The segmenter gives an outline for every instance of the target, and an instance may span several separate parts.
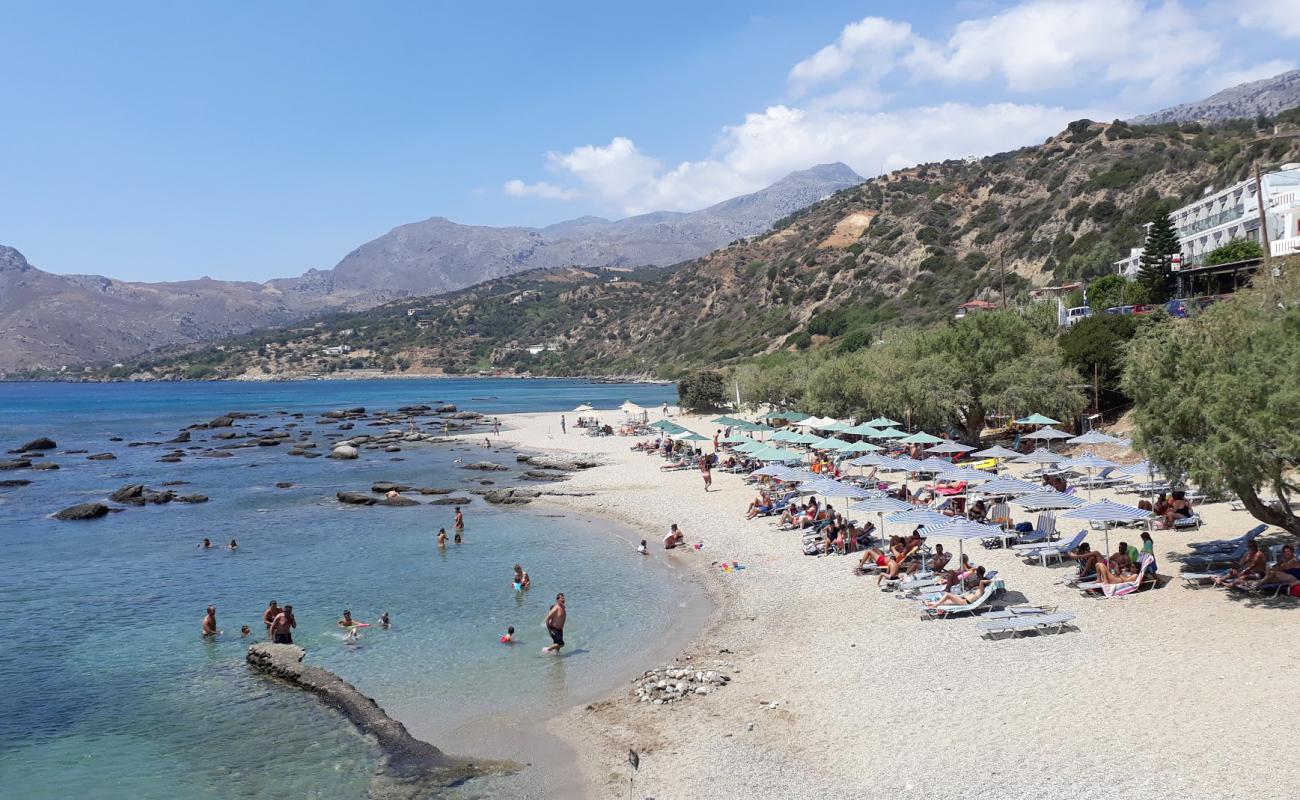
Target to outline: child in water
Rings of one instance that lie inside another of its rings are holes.
[[[505,644],[514,644],[514,630],[513,626],[508,626],[506,633],[501,636],[499,642]]]
[[[637,552],[642,555],[648,555],[647,541],[643,538],[637,548]]]
[[[240,639],[247,638],[251,635],[251,628],[247,625],[243,625],[241,628],[241,634]]]

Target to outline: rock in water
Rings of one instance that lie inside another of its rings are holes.
[[[373,505],[379,502],[377,498],[370,494],[362,492],[342,491],[336,493],[336,497],[339,501],[347,504],[368,505]]]
[[[0,480],[0,488],[15,488],[30,485],[32,481],[25,479],[7,479],[5,480]]]
[[[385,494],[390,491],[404,492],[411,491],[412,487],[408,485],[393,482],[383,481],[372,483],[371,491],[378,493]]]
[[[472,498],[466,497],[451,496],[449,497],[440,497],[430,502],[431,505],[452,506],[468,505],[472,500]]]
[[[211,428],[232,427],[234,421],[232,417],[223,415],[212,420],[208,423],[208,427]]]
[[[375,504],[401,507],[414,506],[420,505],[419,501],[399,495],[392,497],[387,497],[380,500]]]
[[[87,460],[105,461],[110,460],[116,460],[116,456],[110,452],[101,453],[87,456]]]
[[[83,520],[94,519],[105,516],[109,511],[108,505],[97,502],[79,504],[68,507],[54,514],[54,518],[58,520]]]
[[[329,457],[336,459],[356,459],[358,456],[358,451],[356,447],[349,445],[339,445],[332,449]]]
[[[56,463],[50,462],[41,462],[33,465],[32,469],[39,471],[57,470],[61,467]]]
[[[5,461],[0,462],[0,470],[13,470],[27,468],[31,467],[32,463],[29,459],[15,459],[17,460]]]
[[[209,498],[205,495],[200,493],[193,493],[195,494],[178,495],[174,497],[175,501],[181,503],[186,503],[195,504],[208,502]]]
[[[142,484],[134,484],[122,487],[110,494],[108,499],[114,502],[125,503],[135,499],[142,499],[146,487]]]
[[[39,437],[10,452],[19,453],[32,452],[42,450],[54,449],[58,446],[55,441],[46,437]]]
[[[506,471],[510,468],[502,465],[484,461],[462,465],[462,468],[467,470],[490,471]]]

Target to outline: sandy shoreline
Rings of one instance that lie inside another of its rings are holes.
[[[1108,797],[1288,798],[1300,771],[1275,745],[1300,731],[1287,695],[1300,670],[1300,647],[1294,634],[1300,603],[1234,599],[1219,591],[1187,591],[1177,584],[1119,600],[1091,600],[1060,584],[1070,569],[1025,565],[1006,551],[974,548],[976,561],[1001,571],[1010,594],[1077,613],[1077,630],[1058,636],[992,642],[981,639],[970,620],[922,621],[909,603],[877,590],[872,579],[854,576],[845,557],[814,558],[801,555],[796,537],[764,520],[744,521],[743,510],[753,494],[737,476],[715,475],[714,491],[706,495],[697,472],[660,472],[661,459],[628,450],[634,439],[559,433],[558,414],[504,415],[503,439],[520,448],[601,453],[609,465],[576,474],[561,487],[595,495],[545,498],[546,505],[625,521],[655,545],[673,521],[704,549],[657,552],[692,572],[714,603],[714,613],[680,655],[702,664],[725,659],[733,682],[723,690],[669,706],[638,704],[629,687],[555,718],[548,727],[574,749],[588,797],[627,796],[627,749],[642,753],[634,797],[747,797],[760,798],[882,796],[1064,797],[1096,792],[1102,782]],[[1199,509],[1207,524],[1198,532],[1155,532],[1162,574],[1177,573],[1170,556],[1191,541],[1238,535],[1256,524],[1249,515],[1216,503]],[[710,563],[739,560],[747,569],[725,574]],[[685,420],[697,432],[713,431],[705,420]]]

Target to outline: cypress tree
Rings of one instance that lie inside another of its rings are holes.
[[[1161,212],[1153,220],[1149,229],[1141,258],[1137,281],[1147,288],[1153,303],[1168,300],[1171,289],[1172,277],[1170,266],[1172,256],[1181,252],[1178,236],[1172,220],[1167,212]]]

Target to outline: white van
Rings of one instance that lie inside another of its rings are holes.
[[[1088,306],[1079,306],[1066,309],[1061,324],[1066,327],[1072,326],[1080,321],[1089,317],[1092,315],[1092,309]]]

